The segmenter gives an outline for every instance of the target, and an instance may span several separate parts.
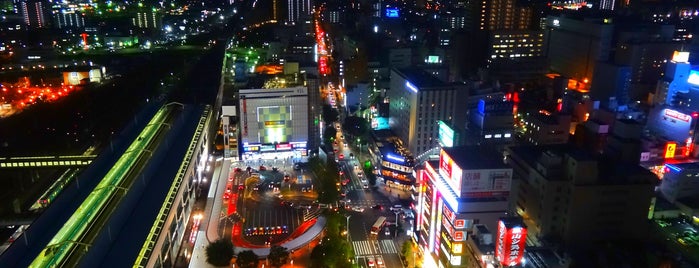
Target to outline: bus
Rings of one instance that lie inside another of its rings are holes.
[[[382,216],[380,216],[374,224],[371,229],[371,232],[370,230],[371,235],[378,235],[379,232],[385,223],[386,217]]]

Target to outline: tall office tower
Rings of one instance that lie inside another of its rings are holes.
[[[144,12],[137,12],[132,20],[132,25],[139,28],[154,29],[162,29],[162,15],[155,11],[146,11]]]
[[[533,12],[532,8],[519,6],[515,0],[481,0],[479,1],[473,1],[472,5],[479,7],[471,10],[479,10],[479,24],[478,29],[483,30],[499,30],[522,29],[530,29]]]
[[[466,98],[467,90],[444,82],[421,69],[415,68],[406,68],[402,69],[391,69],[390,88],[387,94],[390,100],[389,109],[390,118],[389,123],[391,128],[403,142],[412,154],[418,156],[438,146],[438,125],[437,121],[441,120],[460,125],[465,122],[466,108],[460,103]]]
[[[580,20],[563,17],[549,16],[546,18],[545,33],[545,42],[544,49],[548,59],[550,60],[550,66],[551,70],[565,77],[576,79],[582,81],[592,79],[593,72],[596,62],[601,61],[607,61],[611,53],[613,33],[614,27],[609,19],[588,19]]]
[[[598,8],[602,10],[614,10],[617,4],[616,3],[617,0],[599,0]]]
[[[312,10],[312,5],[311,0],[287,0],[287,16],[286,21],[288,22],[295,23],[310,18]],[[276,14],[275,17],[276,20]]]
[[[306,73],[305,78],[306,86],[308,90],[308,110],[309,114],[308,119],[308,151],[309,155],[317,154],[320,144],[321,139],[320,126],[321,102],[319,82],[318,77],[312,74]]]
[[[20,4],[21,13],[24,19],[25,23],[28,27],[30,29],[45,28],[49,27],[50,22],[49,3],[42,0],[24,0],[18,4]]]
[[[68,10],[59,10],[54,12],[53,17],[55,27],[62,29],[67,28],[85,28],[85,15],[78,11]]]
[[[646,241],[648,232],[648,211],[655,194],[654,190],[659,178],[648,170],[636,164],[629,164],[613,161],[604,156],[585,152],[578,148],[568,145],[509,146],[506,150],[507,161],[514,171],[512,186],[510,209],[524,218],[529,230],[528,238],[534,241],[547,237],[559,238],[562,244],[580,248],[588,247],[599,241]]]

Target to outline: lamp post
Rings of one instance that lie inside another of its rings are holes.
[[[349,235],[350,237],[349,228],[349,220],[351,216],[352,215],[348,215],[344,216],[346,217],[346,223],[347,239],[348,243],[350,240]]]
[[[393,211],[396,217],[396,222],[395,220],[396,225],[396,229],[395,231],[394,238],[397,237],[398,229],[398,215],[400,212],[399,210],[395,210]]]

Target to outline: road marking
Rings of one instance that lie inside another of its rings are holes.
[[[397,254],[398,252],[393,240],[381,240],[382,250],[383,253],[386,254]]]
[[[353,247],[355,252],[355,256],[367,256],[372,255],[374,254],[372,248],[370,241],[364,240],[360,241],[353,241]]]

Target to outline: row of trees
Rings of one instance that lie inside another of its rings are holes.
[[[337,212],[331,211],[326,213],[327,221],[325,236],[318,245],[314,247],[311,253],[311,268],[316,268],[334,267],[339,268],[352,267],[352,259],[354,258],[354,254],[350,245],[347,241],[345,235],[345,219],[343,215]]]
[[[339,199],[339,190],[337,185],[339,184],[339,170],[336,163],[328,160],[326,164],[317,157],[314,157],[308,160],[310,169],[316,178],[313,182],[314,186],[318,193],[318,203],[331,204],[337,202]]]
[[[244,268],[256,268],[260,262],[259,257],[251,250],[242,251],[235,255],[235,249],[230,239],[222,238],[209,244],[206,249],[206,261],[210,264],[216,266],[229,266],[235,257],[234,263],[239,267]],[[276,245],[275,245],[270,248],[270,252],[267,258],[271,267],[280,267],[287,263],[290,259],[289,252],[286,248]]]

